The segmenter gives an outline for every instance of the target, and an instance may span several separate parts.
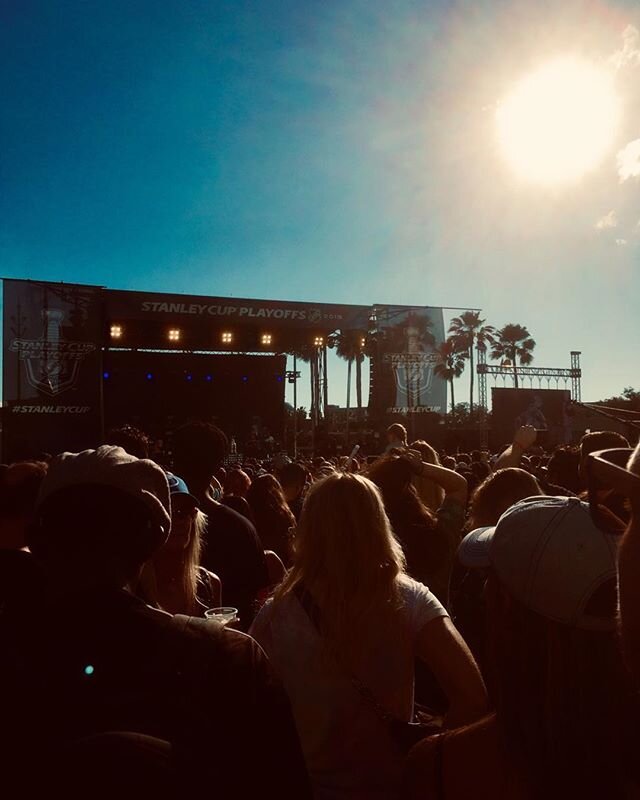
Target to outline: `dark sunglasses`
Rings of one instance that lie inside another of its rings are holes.
[[[632,448],[617,448],[593,452],[588,456],[586,465],[590,513],[595,524],[602,530],[619,534],[628,521],[628,510],[623,499],[628,499],[633,507],[637,508],[640,501],[640,476],[629,471],[626,467],[633,452]],[[616,495],[623,510],[622,516],[615,514],[602,503],[603,494],[608,492],[610,496]]]
[[[172,517],[179,519],[184,519],[195,516],[196,508],[192,507],[187,509],[181,508],[177,508],[172,510]]]

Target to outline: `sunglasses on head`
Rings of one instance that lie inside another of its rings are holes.
[[[632,448],[616,448],[593,452],[588,456],[586,465],[590,513],[595,524],[602,530],[614,533],[621,533],[629,520],[629,501],[632,507],[637,508],[640,503],[640,476],[628,471],[627,465],[633,452]],[[620,515],[615,513],[602,501],[605,497],[617,499],[617,506],[621,511]]]

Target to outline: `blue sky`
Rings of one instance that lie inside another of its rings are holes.
[[[570,349],[583,350],[583,398],[594,400],[640,384],[638,299],[640,295],[640,179],[634,171],[621,180],[615,154],[640,137],[640,65],[633,30],[640,27],[640,11],[631,4],[588,2],[418,2],[414,0],[153,0],[68,1],[0,0],[0,77],[3,103],[0,118],[0,272],[7,277],[99,283],[114,288],[354,303],[399,303],[481,307],[492,324],[523,322],[537,341],[536,365],[568,366]],[[625,113],[609,157],[577,183],[551,190],[518,182],[498,153],[493,121],[496,105],[517,79],[546,58],[575,53],[601,64],[625,52],[615,80]]]

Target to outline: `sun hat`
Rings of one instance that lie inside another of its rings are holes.
[[[164,470],[154,462],[148,459],[139,459],[130,455],[121,447],[108,445],[104,445],[95,450],[87,450],[77,453],[66,452],[57,456],[50,462],[47,474],[42,482],[36,504],[39,510],[45,505],[48,499],[61,490],[82,485],[98,485],[117,489],[135,498],[145,505],[150,513],[151,519],[160,526],[168,536],[171,524],[171,508],[168,482]]]
[[[509,508],[500,518],[495,526],[479,528],[466,535],[459,548],[458,557],[463,566],[471,568],[492,568],[500,583],[525,607],[554,621],[582,629],[609,630],[615,627],[615,618],[590,615],[586,610],[589,600],[604,583],[617,578],[617,537],[599,529],[592,520],[588,504],[575,497],[534,496],[520,501]]]

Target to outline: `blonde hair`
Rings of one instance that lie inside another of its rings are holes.
[[[207,516],[197,508],[191,527],[189,541],[180,558],[175,553],[175,571],[182,574],[175,576],[180,582],[185,602],[181,613],[193,613],[197,608],[197,596],[200,560],[205,538],[207,523]],[[139,589],[143,594],[147,602],[162,607],[159,597],[154,566],[154,559],[158,557],[161,551],[157,551],[143,569],[140,580]]]
[[[191,534],[187,548],[185,549],[184,560],[183,585],[189,608],[193,608],[196,604],[198,584],[198,569],[202,552],[207,525],[207,517],[200,509],[196,509],[196,514],[193,520]]]
[[[381,630],[398,624],[397,612],[402,604],[399,580],[405,573],[405,560],[402,548],[393,533],[378,489],[370,480],[356,474],[335,473],[314,484],[305,500],[294,543],[294,564],[274,596],[274,608],[297,590],[306,589],[319,607],[324,644],[331,654],[352,663],[362,653],[365,638],[364,631]]]

